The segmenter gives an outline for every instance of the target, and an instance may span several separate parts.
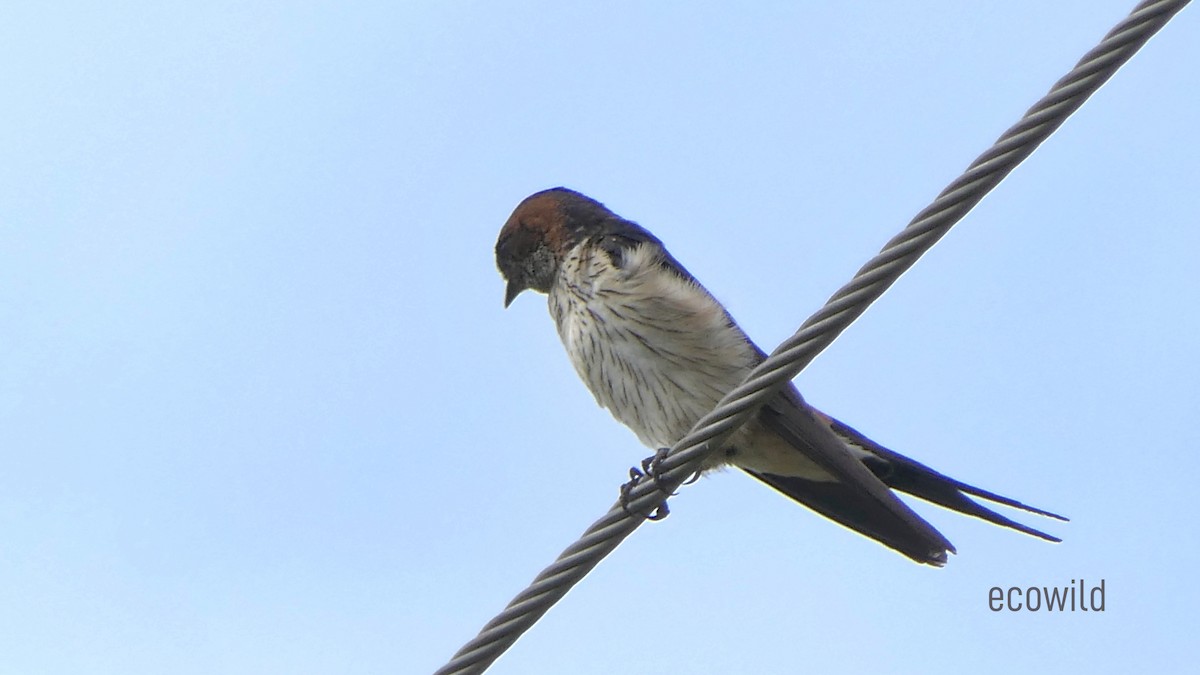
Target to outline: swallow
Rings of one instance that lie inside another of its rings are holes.
[[[505,308],[526,289],[548,295],[549,310],[571,363],[597,401],[650,448],[670,447],[767,357],[736,323],[728,311],[673,257],[653,234],[581,193],[560,187],[538,192],[521,201],[502,228],[495,247],[497,266],[506,283]],[[808,508],[919,563],[942,567],[955,546],[895,494],[899,491],[943,507],[1052,542],[1062,540],[1004,516],[971,497],[1059,520],[1068,519],[956,480],[874,442],[847,425],[810,406],[790,382],[704,462],[702,471],[733,465]]]

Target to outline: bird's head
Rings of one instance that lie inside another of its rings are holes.
[[[600,203],[577,192],[559,187],[536,193],[528,197],[518,205],[501,230],[496,245],[497,266],[507,284],[505,298],[505,308],[523,291],[529,289],[543,293],[549,293],[564,259],[570,250],[577,244],[600,230],[603,224],[616,216]]]

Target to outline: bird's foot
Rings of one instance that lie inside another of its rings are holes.
[[[632,490],[642,479],[649,478],[664,495],[663,501],[649,514],[642,514],[647,520],[658,521],[663,519],[669,515],[669,509],[666,502],[667,497],[673,496],[673,494],[663,489],[660,480],[662,475],[661,462],[668,456],[669,448],[658,448],[654,455],[642,460],[640,469],[636,467],[631,467],[629,473],[631,479],[620,487],[620,502],[624,511],[630,515],[636,515],[629,509],[629,501]]]
[[[642,460],[641,465],[643,472],[657,482],[659,482],[663,472],[660,464],[666,459],[670,452],[669,448],[664,447],[658,449],[655,454]],[[698,481],[702,474],[702,470],[697,470],[680,485],[689,485]],[[668,496],[674,496],[676,493],[669,493]]]

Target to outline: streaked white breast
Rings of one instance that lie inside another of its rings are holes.
[[[599,403],[637,434],[642,443],[654,448],[672,445],[729,390],[741,382],[758,358],[739,327],[731,321],[721,306],[703,289],[662,267],[660,247],[648,242],[626,252],[619,268],[606,251],[583,244],[577,247],[566,257],[549,298],[549,307],[570,360]]]

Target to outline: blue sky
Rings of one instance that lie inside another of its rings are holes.
[[[761,3],[735,8],[682,3],[27,3],[0,11],[0,340],[0,673],[419,673],[437,668],[613,502],[627,468],[648,453],[576,381],[540,297],[522,296],[507,312],[491,252],[497,230],[524,195],[558,184],[579,189],[653,230],[768,351],[792,331],[1134,6],[1125,0],[1049,3]],[[931,666],[982,673],[1178,671],[1190,652],[1197,603],[1194,478],[1200,471],[1198,310],[1200,47],[1194,13],[1185,11],[797,380],[808,400],[888,446],[968,482],[1071,516],[1071,524],[1023,519],[1065,538],[1055,546],[920,504],[916,507],[959,548],[945,569],[925,568],[821,519],[733,471],[685,488],[666,521],[641,528],[497,662],[491,673],[731,672],[927,672]],[[989,587],[1062,585],[1106,580],[1105,613],[991,613]]]

